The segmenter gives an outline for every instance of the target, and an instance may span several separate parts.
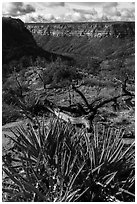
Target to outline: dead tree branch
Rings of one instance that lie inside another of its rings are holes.
[[[62,120],[66,121],[64,122],[69,122],[75,125],[82,125],[88,129],[91,129],[92,123],[95,117],[98,113],[100,108],[101,108],[105,105],[111,103],[112,101],[114,105],[119,105],[117,101],[120,97],[121,98],[129,96],[131,100],[135,95],[135,94],[128,91],[126,81],[127,83],[127,78],[122,85],[122,93],[117,96],[111,97],[107,99],[105,99],[101,97],[96,98],[89,103],[87,99],[83,93],[77,88],[73,85],[72,86],[72,90],[76,92],[81,98],[84,102],[84,105],[79,103],[67,106],[59,106],[54,104],[46,98],[43,102],[40,98],[36,102],[32,107],[25,107],[25,103],[21,104],[23,110],[28,114],[29,111],[30,113],[31,111],[32,115],[36,115],[41,112],[46,113],[44,112],[49,112],[53,114]],[[85,104],[86,106],[86,107],[84,106]]]
[[[72,89],[77,93],[80,95],[84,102],[88,109],[89,108],[90,110],[90,106],[86,98],[82,92],[73,85],[72,84]]]

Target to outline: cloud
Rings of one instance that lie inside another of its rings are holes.
[[[118,5],[118,3],[116,2],[108,2],[110,3],[106,2],[108,3],[104,3],[103,7],[104,9],[108,9],[113,7],[117,7]]]
[[[85,15],[84,15],[81,13],[79,13],[75,12],[75,13],[71,15],[71,20],[74,22],[78,22],[81,21],[79,22],[86,21]]]
[[[108,16],[104,15],[103,15],[100,20],[100,21],[104,21],[105,22],[110,21],[110,18]]]
[[[93,15],[97,15],[97,12],[94,8],[90,10],[80,9],[73,9],[73,11],[78,13],[85,14],[89,14],[95,16]]]
[[[59,6],[64,7],[65,6],[65,2],[43,2],[43,5],[47,7],[58,7]]]
[[[74,4],[76,4],[82,6],[103,6],[101,5],[106,3],[102,2],[70,2],[72,3],[68,2],[73,5]]]
[[[34,23],[39,23],[37,22],[42,23],[51,22],[55,22],[56,19],[54,15],[49,13],[47,14],[42,14],[34,13],[32,14],[28,14],[21,17],[23,21],[27,22],[25,23],[31,23],[29,22]]]
[[[82,21],[80,22],[87,21],[121,21],[134,21],[135,19],[135,6],[134,2],[4,2],[2,6],[3,14],[5,16],[17,17],[24,21],[25,22],[59,22],[75,22]]]
[[[119,12],[118,9],[115,7],[111,7],[113,8],[105,9],[107,8],[103,9],[103,14],[108,15],[110,17],[117,16],[121,16],[120,10]]]
[[[74,5],[78,5],[84,7],[91,7],[95,8],[96,6],[96,8],[99,7],[111,7],[116,6],[119,4],[116,2],[72,2],[68,4]]]
[[[135,19],[135,13],[134,8],[131,13],[131,10],[126,8],[127,9],[122,9],[121,12],[121,16],[124,21],[125,19],[125,21],[130,19],[132,21],[136,20]]]
[[[97,17],[90,14],[86,13],[75,12],[73,13],[69,12],[67,13],[60,18],[56,18],[58,21],[59,23],[59,19],[60,20],[64,22],[87,22],[94,21],[96,18]]]
[[[13,16],[11,17],[26,15],[24,14],[35,12],[35,9],[32,5],[23,3],[21,2],[7,2],[9,3],[4,3],[3,6],[3,15],[6,16]]]
[[[99,2],[101,3],[97,2],[80,2],[77,4],[83,5],[83,8],[85,9],[81,9],[73,8],[74,13],[75,12],[77,12],[84,15],[85,19],[86,17],[88,21],[92,20],[97,21],[110,21],[114,19],[116,19],[117,16],[118,20],[121,15],[121,13],[118,9],[118,3],[116,2]],[[87,6],[91,8],[92,9],[86,9],[87,7],[85,6],[89,5]]]
[[[117,8],[118,4],[117,2],[110,2],[112,3],[108,3],[103,6],[103,15],[109,16],[110,17],[117,16],[121,16],[120,10],[119,12]]]
[[[69,17],[70,18],[72,22],[76,22],[80,21],[83,22],[94,21],[94,18],[95,20],[98,16],[98,13],[94,8],[90,10],[84,9],[74,9],[76,8],[72,9],[73,13],[70,14]],[[66,19],[66,16],[65,17]]]
[[[81,2],[77,3],[75,2],[73,5],[74,8],[72,9],[73,11],[78,13],[81,14],[81,19],[83,16],[83,20],[92,21],[110,21],[121,20],[120,17],[121,17],[121,13],[118,8],[119,4],[116,2]],[[83,7],[78,8],[74,7],[74,4],[82,6]]]
[[[134,21],[135,19],[135,7],[128,4],[129,8],[128,8],[126,4],[122,3],[121,4],[120,6],[118,3],[114,2],[112,3],[109,4],[111,5],[108,4],[103,7],[103,15],[108,17],[111,21]],[[125,5],[125,9],[124,7]]]

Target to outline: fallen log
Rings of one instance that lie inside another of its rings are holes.
[[[52,112],[53,113],[60,119],[65,120],[63,121],[68,122],[74,125],[83,125],[86,127],[84,128],[90,129],[91,125],[90,120],[86,119],[86,117],[85,116],[81,117],[75,117],[71,116],[66,113],[60,111],[56,109],[52,110]]]

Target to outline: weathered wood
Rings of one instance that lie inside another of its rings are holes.
[[[72,89],[80,95],[84,102],[87,107],[90,108],[90,106],[86,98],[82,92],[73,85],[72,84]]]
[[[74,125],[83,125],[86,127],[84,128],[90,129],[90,121],[83,116],[84,117],[75,117],[71,116],[66,113],[60,112],[60,111],[55,109],[55,110],[51,112],[53,113],[60,119],[65,120],[63,121],[68,122]]]

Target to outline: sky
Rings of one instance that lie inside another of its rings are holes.
[[[4,17],[8,17],[19,18],[26,23],[33,23],[60,22],[88,22],[109,21],[135,21],[135,3],[130,1],[131,2],[90,2],[71,2],[57,2],[59,1],[53,2],[29,2],[23,1],[25,2],[3,2],[2,5],[2,14]]]

